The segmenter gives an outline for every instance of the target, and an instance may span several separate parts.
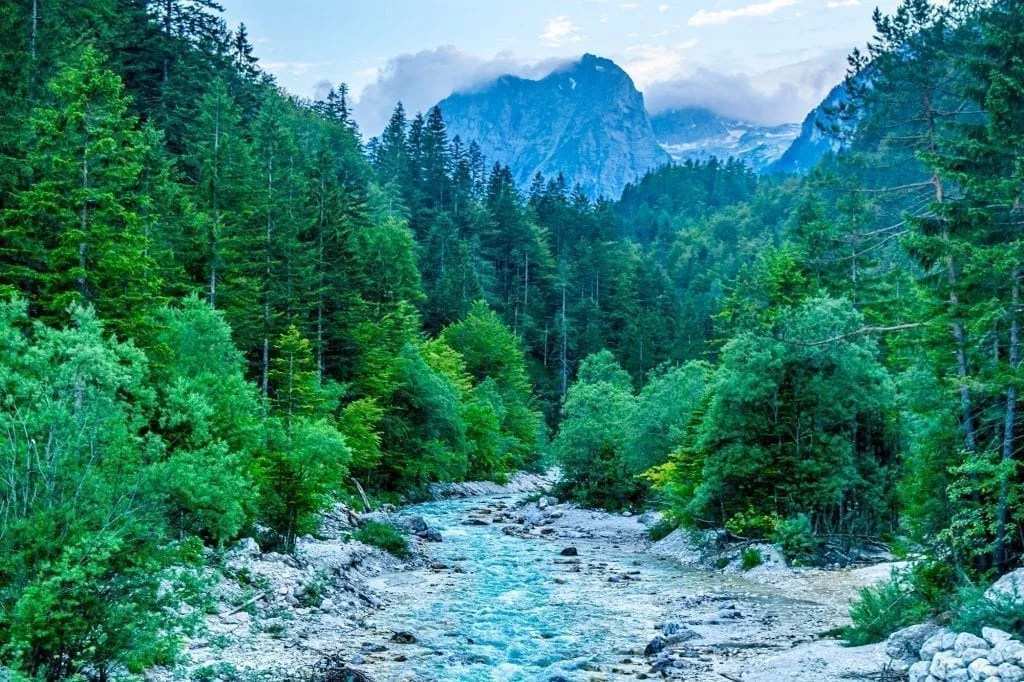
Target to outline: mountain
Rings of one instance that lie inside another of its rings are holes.
[[[439,103],[451,136],[458,135],[465,141],[475,140],[490,162],[498,161],[509,165],[518,184],[526,188],[537,171],[549,177],[562,172],[570,185],[579,184],[588,195],[617,198],[627,183],[636,181],[648,171],[672,161],[670,155],[658,144],[641,95],[626,72],[610,60],[586,54],[578,61],[539,80],[533,80],[507,75],[473,91],[454,93]]]
[[[842,144],[838,139],[824,133],[818,125],[831,125],[831,119],[827,112],[831,108],[846,101],[847,93],[844,83],[833,88],[819,105],[807,115],[801,127],[800,133],[781,157],[769,166],[766,172],[775,173],[808,173],[826,153],[837,152],[842,149]]]
[[[720,116],[705,108],[689,107],[664,112],[651,117],[652,128],[659,143],[677,163],[687,160],[705,160],[713,156],[722,159],[734,157],[744,161],[756,172],[762,172],[782,156],[801,132],[800,124],[785,124],[774,126],[762,126],[739,120]]]

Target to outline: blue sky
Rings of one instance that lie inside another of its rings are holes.
[[[872,32],[870,0],[563,0],[323,0],[222,0],[229,24],[245,23],[263,64],[287,90],[306,96],[317,96],[327,84],[348,83],[354,96],[357,119],[368,136],[378,134],[396,101],[402,100],[410,111],[424,110],[454,90],[470,88],[507,72],[537,78],[587,51],[614,60],[630,74],[652,111],[691,105],[707,106],[723,114],[766,123],[800,120],[843,75],[848,50],[867,41]],[[883,11],[891,10],[897,0],[880,0]]]

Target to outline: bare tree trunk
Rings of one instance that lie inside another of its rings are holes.
[[[211,307],[216,307],[217,272],[219,217],[219,182],[220,160],[219,153],[220,129],[220,113],[221,101],[218,95],[215,114],[214,145],[214,165],[211,192],[211,200],[213,212],[210,241],[211,253],[208,298]]]
[[[324,340],[324,283],[325,255],[324,234],[326,219],[325,179],[321,172],[320,183],[320,216],[318,231],[318,282],[317,305],[317,369],[319,382],[323,382],[324,366],[324,354],[323,350]]]
[[[1002,570],[1006,563],[1005,540],[1008,511],[1008,497],[1009,487],[1008,474],[1001,477],[997,516],[997,527],[995,553],[995,561],[997,569]],[[1014,372],[1019,368],[1019,323],[1018,310],[1020,302],[1020,291],[1019,272],[1015,269],[1012,276],[1013,280],[1011,298],[1011,321],[1008,354],[1009,369]],[[1002,450],[1002,459],[1004,463],[1013,458],[1015,434],[1016,388],[1012,383],[1006,389],[1005,417]]]
[[[80,215],[80,223],[81,237],[78,245],[79,257],[79,273],[76,279],[77,287],[82,298],[88,301],[88,296],[86,276],[88,260],[88,249],[87,240],[89,215],[88,210],[89,169],[88,162],[88,134],[83,144],[82,165],[82,187],[86,192],[83,198]]]
[[[32,4],[31,25],[31,29],[30,52],[32,60],[34,61],[36,57],[36,46],[38,22],[38,0],[33,0]]]
[[[956,310],[959,305],[959,300],[956,292],[957,276],[956,265],[952,255],[946,255],[945,262],[948,282],[950,286],[949,304],[954,314],[951,329],[956,348],[955,356],[957,373],[959,380],[959,392],[966,451],[975,452],[977,448],[977,440],[970,391],[968,384],[969,369],[965,349],[966,345],[965,334],[962,324],[955,318]],[[935,112],[931,99],[931,91],[925,90],[923,94],[923,102],[928,128],[929,152],[937,153],[937,134],[935,124]],[[934,188],[935,204],[944,203],[944,187],[942,177],[935,171],[931,180]],[[948,228],[944,224],[942,235],[944,241],[949,242]]]
[[[562,333],[560,358],[561,362],[561,394],[563,402],[567,393],[567,328],[566,305],[566,283],[563,277],[562,287],[561,330]]]
[[[269,341],[271,316],[270,311],[270,293],[272,269],[271,264],[271,256],[273,228],[272,215],[273,189],[273,161],[272,156],[268,161],[268,186],[265,240],[265,272],[264,293],[264,320],[262,357],[261,368],[261,392],[265,399],[269,394]]]

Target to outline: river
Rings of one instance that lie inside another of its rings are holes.
[[[714,571],[690,569],[646,552],[645,529],[636,519],[572,509],[557,512],[551,530],[519,537],[502,532],[509,523],[488,521],[502,518],[516,499],[495,497],[431,502],[406,509],[404,514],[421,515],[431,527],[441,529],[443,542],[427,546],[434,570],[389,572],[373,579],[369,585],[387,598],[388,606],[368,619],[370,632],[411,632],[417,640],[414,644],[386,643],[386,650],[359,656],[361,668],[379,680],[487,681],[645,679],[652,668],[642,649],[670,621],[700,634],[669,672],[683,680],[723,680],[715,671],[717,665],[792,645],[835,623],[838,612],[834,605],[781,593],[776,586]],[[562,549],[576,547],[578,557],[562,556]]]

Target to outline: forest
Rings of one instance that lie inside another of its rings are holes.
[[[883,538],[924,558],[861,605],[871,636],[949,606],[1018,564],[1024,548],[1024,479],[1019,464],[1020,317],[1024,163],[1024,6],[1012,0],[904,0],[892,15],[875,14],[876,36],[851,58],[846,99],[820,131],[843,145],[806,177],[759,177],[731,159],[667,166],[627,187],[621,198],[588,197],[558,176],[517,188],[508,167],[484,158],[474,141],[448,137],[442,110],[410,114],[399,104],[379,137],[356,127],[344,84],[318,102],[290,96],[261,67],[243,25],[230,31],[215,0],[20,0],[0,6],[0,497],[0,658],[17,680],[114,679],[173,659],[180,639],[196,627],[204,588],[190,567],[245,535],[287,553],[331,503],[355,498],[360,482],[374,502],[420,500],[430,482],[504,478],[514,471],[560,465],[563,493],[586,505],[619,510],[665,509],[674,526],[726,529],[739,538],[776,538],[795,561],[813,561],[818,543],[834,536]]]

